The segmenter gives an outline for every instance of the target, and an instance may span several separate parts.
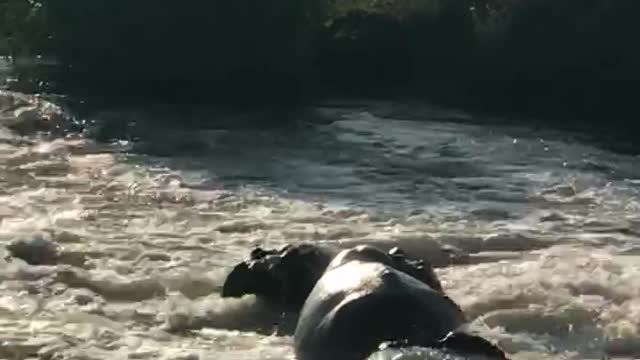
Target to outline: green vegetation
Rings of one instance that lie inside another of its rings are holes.
[[[623,119],[632,112],[634,91],[640,82],[640,23],[635,19],[640,2],[635,0],[227,0],[169,2],[165,0],[0,0],[0,18],[4,19],[1,31],[12,53],[43,54],[57,58],[64,65],[51,75],[62,92],[101,95],[137,95],[193,98],[195,93],[210,101],[225,103],[288,102],[303,100],[302,96],[427,96],[441,102],[483,109],[539,115],[606,116]]]

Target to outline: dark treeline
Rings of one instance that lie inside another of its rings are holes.
[[[626,125],[632,124],[636,88],[640,81],[640,23],[637,19],[640,0],[237,0],[182,1],[148,0],[0,0],[3,36],[12,52],[51,55],[62,63],[53,78],[63,92],[91,95],[194,97],[197,93],[210,102],[252,104],[263,102],[286,104],[320,96],[425,96],[444,103],[483,110],[536,115],[560,115],[567,119],[606,118],[598,123],[610,125],[615,120]]]

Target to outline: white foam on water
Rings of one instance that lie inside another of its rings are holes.
[[[525,260],[509,260],[491,264],[482,264],[442,270],[440,274],[447,290],[473,320],[473,328],[481,332],[488,329],[486,334],[511,352],[526,351],[543,351],[551,353],[576,353],[579,358],[598,358],[606,353],[622,356],[637,356],[640,352],[637,341],[640,335],[640,317],[637,313],[640,308],[640,264],[617,254],[615,249],[596,248],[580,245],[562,245],[531,253],[532,258]]]
[[[221,360],[260,359],[293,359],[290,337],[273,336],[273,321],[264,305],[254,298],[220,299],[219,292],[227,272],[255,246],[273,247],[300,241],[321,241],[346,246],[371,242],[386,247],[398,245],[438,266],[446,291],[463,307],[472,320],[471,329],[499,343],[517,359],[595,359],[605,352],[622,356],[640,356],[640,291],[638,259],[630,249],[637,243],[638,203],[632,182],[608,184],[598,170],[559,170],[553,157],[538,153],[536,140],[514,142],[505,134],[481,133],[480,128],[453,124],[419,125],[355,113],[323,130],[347,138],[347,142],[398,146],[399,152],[420,154],[418,162],[374,159],[397,172],[394,176],[374,169],[341,193],[332,192],[342,185],[324,184],[326,194],[343,196],[347,190],[398,203],[412,211],[381,214],[337,200],[318,198],[318,184],[310,180],[294,197],[264,186],[229,187],[215,181],[210,169],[188,169],[119,152],[117,147],[77,136],[53,138],[31,132],[19,122],[38,122],[38,116],[20,117],[15,110],[39,111],[28,97],[16,96],[22,103],[14,110],[2,112],[6,127],[0,127],[0,245],[5,245],[17,238],[46,238],[61,247],[61,263],[55,266],[31,266],[19,259],[0,260],[0,357],[4,358]],[[545,145],[570,155],[597,150],[550,140]],[[419,173],[427,183],[415,184],[417,197],[425,195],[417,209],[403,190]],[[430,161],[430,157],[458,156],[460,152],[478,156],[473,162],[457,159]],[[623,160],[601,152],[595,154],[621,169],[630,168]],[[357,171],[340,171],[335,176],[349,176],[349,182],[336,178],[336,184],[350,184]],[[514,145],[526,154],[507,162]],[[3,93],[0,104],[16,104]],[[466,203],[481,205],[478,209],[464,209]],[[372,164],[344,165],[364,169]],[[429,194],[437,194],[437,202],[431,204]],[[194,178],[212,180],[195,185]],[[428,153],[432,144],[440,155]],[[431,179],[421,166],[436,174]],[[310,198],[298,196],[307,188]]]

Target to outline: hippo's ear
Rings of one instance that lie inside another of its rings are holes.
[[[264,249],[260,247],[255,247],[250,254],[250,260],[255,261],[261,260],[269,256],[277,255],[281,256],[292,246],[290,245],[286,245],[279,249]]]
[[[269,249],[266,250],[260,247],[257,247],[251,251],[250,256],[250,260],[254,261],[261,260],[270,255],[280,254],[280,250],[273,249],[269,250]]]
[[[392,258],[398,269],[425,283],[438,292],[442,292],[444,291],[431,263],[425,259],[411,259],[407,257],[404,251],[398,247],[395,247],[388,251],[388,255]]]
[[[426,274],[428,285],[430,285],[433,289],[442,293],[444,292],[442,285],[431,263],[425,260],[421,260],[417,265],[418,269]]]
[[[256,260],[261,258],[265,256],[267,252],[260,247],[257,247],[253,249],[250,254],[250,259],[252,260]]]
[[[253,281],[248,264],[245,261],[232,268],[234,269],[228,274],[223,286],[221,297],[240,297],[251,292],[253,286],[252,285]]]
[[[506,355],[505,352],[496,345],[485,339],[479,336],[460,331],[454,331],[445,336],[439,343],[439,347],[443,348],[464,356],[483,356],[492,360],[509,360]]]

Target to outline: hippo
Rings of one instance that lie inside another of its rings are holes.
[[[371,356],[382,356],[392,350],[414,347],[437,349],[447,354],[484,355],[489,359],[507,359],[503,351],[486,340],[459,330],[467,321],[460,307],[445,294],[431,264],[410,259],[397,247],[385,252],[371,245],[362,245],[343,250],[312,244],[289,245],[277,250],[256,249],[252,253],[250,259],[237,265],[228,276],[222,291],[222,297],[238,297],[248,294],[253,294],[271,303],[280,311],[297,314],[292,329],[297,360],[364,360]]]
[[[366,360],[402,360],[407,359],[414,360],[418,359],[425,360],[469,360],[469,358],[476,360],[502,360],[507,359],[506,355],[500,348],[483,338],[478,336],[459,331],[451,333],[431,346],[418,346],[412,345],[406,341],[396,341],[383,343],[378,350],[369,356]]]
[[[258,247],[252,251],[249,259],[235,266],[227,276],[221,293],[222,297],[241,297],[248,294],[255,295],[282,312],[299,312],[316,282],[322,275],[332,259],[338,253],[333,248],[304,244],[300,245],[287,245],[282,248],[267,250]]]
[[[287,245],[279,249],[267,249],[257,248],[252,251],[249,259],[235,266],[232,271],[228,274],[222,289],[222,297],[241,297],[248,294],[252,294],[260,297],[275,308],[283,312],[298,313],[302,308],[308,296],[329,265],[337,257],[369,257],[405,272],[418,279],[437,291],[442,291],[442,287],[431,265],[423,260],[413,260],[407,257],[397,246],[386,253],[369,245],[362,245],[354,247],[354,251],[345,252],[336,247],[304,243],[294,245]]]
[[[472,355],[482,355],[491,359],[506,359],[504,352],[486,340],[459,330],[467,321],[459,306],[444,293],[438,282],[418,278],[413,275],[411,268],[403,268],[407,261],[395,262],[392,257],[371,246],[359,246],[352,249],[345,250],[336,255],[314,287],[303,306],[294,335],[295,352],[298,360],[319,360],[324,359],[347,360],[363,360],[376,352],[381,345],[387,342],[403,347],[417,346],[442,350],[448,354]],[[430,273],[423,271],[418,274]]]

